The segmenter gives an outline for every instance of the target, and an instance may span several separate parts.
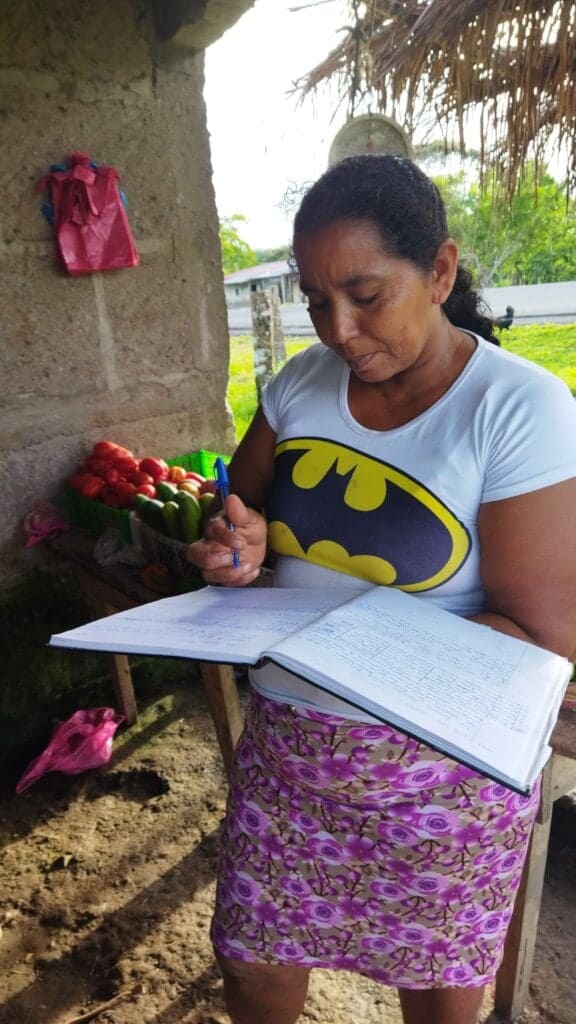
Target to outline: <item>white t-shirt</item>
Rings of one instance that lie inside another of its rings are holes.
[[[556,376],[477,337],[477,348],[457,380],[435,404],[405,425],[385,432],[366,428],[353,419],[348,403],[349,367],[324,345],[314,344],[291,359],[265,389],[262,402],[264,415],[277,436],[273,484],[267,507],[270,548],[278,554],[274,585],[297,587],[333,586],[361,589],[374,583],[396,586],[463,616],[483,610],[477,523],[480,505],[536,490],[576,476],[576,403],[567,386]],[[267,665],[251,673],[253,684],[268,697],[366,720],[370,717],[275,666]]]

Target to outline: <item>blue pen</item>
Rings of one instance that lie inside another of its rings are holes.
[[[225,501],[230,492],[229,481],[226,465],[220,457],[215,460],[214,469],[218,487],[218,492],[224,509]],[[233,566],[238,569],[240,562],[238,550],[233,549]],[[231,531],[234,531],[234,525],[227,520],[228,526]]]

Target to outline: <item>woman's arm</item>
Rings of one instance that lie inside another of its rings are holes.
[[[272,479],[274,452],[276,438],[259,407],[246,434],[235,453],[229,466],[230,494],[226,502],[225,515],[219,514],[210,517],[205,527],[204,538],[188,547],[188,559],[201,569],[206,582],[231,586],[243,586],[256,579],[266,555],[267,527],[266,520],[259,510],[263,508]],[[239,566],[233,566],[233,551],[239,554]],[[228,522],[235,526],[232,532],[228,527]]]
[[[490,502],[481,506],[479,517],[482,581],[486,596],[486,611],[470,617],[500,631],[524,639],[574,660],[576,653],[576,478],[546,488],[505,500]]]
[[[276,435],[269,425],[261,408],[258,407],[251,424],[235,452],[229,467],[230,491],[240,496],[244,502],[256,508],[262,508],[265,503],[272,480]]]

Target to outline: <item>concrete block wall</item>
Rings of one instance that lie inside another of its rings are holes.
[[[8,586],[29,570],[31,556],[22,546],[21,520],[37,501],[52,499],[94,441],[107,436],[144,454],[174,455],[201,447],[230,452],[235,442],[225,399],[228,375],[228,335],[203,91],[203,53],[157,44],[147,6],[133,0],[43,0],[24,0],[3,8],[0,25],[0,106],[2,110],[0,161],[0,264],[2,272],[2,322],[0,328],[0,587]],[[33,189],[37,180],[73,150],[86,150],[97,161],[115,166],[120,173],[141,264],[137,268],[70,278],[55,259],[51,229],[39,211],[43,197]]]

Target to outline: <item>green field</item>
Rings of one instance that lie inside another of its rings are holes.
[[[566,382],[576,396],[576,324],[543,324],[539,325],[512,327],[509,331],[501,331],[501,343],[503,348],[529,359],[556,374]],[[230,346],[230,374],[228,398],[234,417],[237,440],[242,438],[255,410],[257,402],[253,370],[253,353],[251,335],[232,336]],[[310,337],[287,339],[286,348],[288,357],[312,342]]]

